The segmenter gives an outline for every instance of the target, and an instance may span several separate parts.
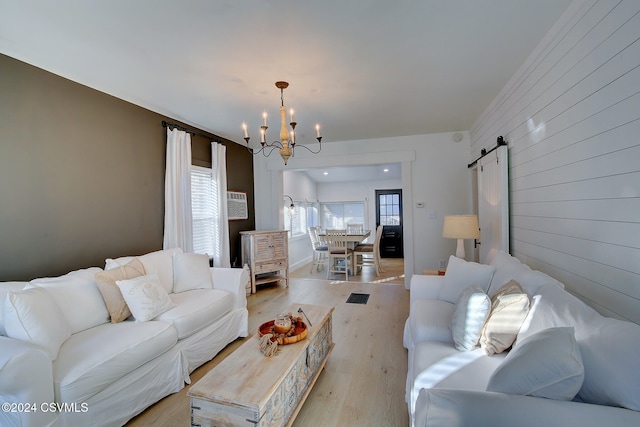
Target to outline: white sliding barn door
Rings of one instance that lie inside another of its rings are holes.
[[[478,161],[478,216],[481,232],[479,261],[486,264],[490,263],[496,253],[501,249],[509,254],[509,230],[508,185],[508,155],[507,146],[501,146],[485,156]]]

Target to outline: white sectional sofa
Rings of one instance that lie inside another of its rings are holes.
[[[245,269],[209,268],[207,255],[184,254],[178,249],[153,252],[140,256],[106,260],[105,270],[95,267],[71,272],[61,277],[36,279],[29,282],[0,282],[0,401],[0,426],[120,426],[158,400],[183,388],[193,370],[212,358],[229,343],[248,334],[248,317],[245,286],[250,277]]]
[[[510,255],[500,251],[489,265],[480,265],[451,257],[445,276],[414,275],[411,280],[410,297],[410,315],[405,325],[404,344],[408,351],[408,368],[406,398],[412,426],[609,426],[640,426],[640,370],[637,365],[640,348],[640,326],[634,323],[604,317],[565,290],[562,284],[544,273],[532,270]]]

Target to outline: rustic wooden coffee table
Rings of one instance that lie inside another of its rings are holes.
[[[332,317],[333,307],[294,304],[289,307],[288,311],[297,316],[299,307],[307,315],[312,325],[302,316],[308,327],[307,338],[294,344],[279,346],[279,354],[270,358],[264,356],[260,350],[257,332],[241,346],[192,386],[187,394],[190,398],[192,426],[226,427],[231,426],[287,426],[291,425],[325,365],[333,346],[332,337]]]

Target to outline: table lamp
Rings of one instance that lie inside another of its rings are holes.
[[[463,259],[465,260],[464,239],[477,239],[480,237],[480,233],[477,215],[451,215],[444,218],[443,235],[444,238],[452,238],[457,239],[456,257]]]

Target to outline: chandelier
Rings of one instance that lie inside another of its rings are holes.
[[[270,143],[266,143],[267,121],[267,114],[263,111],[262,120],[262,124],[260,127],[260,148],[256,150],[250,147],[250,138],[248,134],[247,125],[243,122],[242,126],[244,133],[244,139],[247,144],[247,149],[253,154],[257,154],[261,153],[267,158],[277,148],[286,166],[288,159],[293,156],[296,147],[295,128],[297,124],[294,118],[294,110],[290,109],[290,121],[291,131],[289,132],[286,123],[286,108],[284,104],[283,91],[289,86],[289,82],[279,81],[274,84],[280,90],[281,94],[280,119],[281,119],[280,139]],[[316,152],[304,145],[300,145],[315,155],[321,151],[321,143],[320,126],[316,123],[316,138],[319,143],[319,147]]]

